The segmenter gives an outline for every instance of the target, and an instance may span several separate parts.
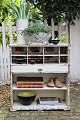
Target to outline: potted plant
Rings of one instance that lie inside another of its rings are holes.
[[[38,43],[48,43],[49,38],[51,37],[51,33],[50,29],[46,29],[44,25],[40,23],[41,24],[35,23],[32,25],[28,26],[28,28],[25,28],[22,32],[24,36],[25,40],[25,44]]]
[[[24,0],[21,2],[20,3],[19,7],[14,0],[14,3],[13,0],[11,0],[11,5],[7,4],[7,7],[11,9],[13,13],[11,13],[16,15],[17,22],[16,20],[16,24],[17,38],[17,43],[19,44],[23,44],[24,39],[22,34],[22,30],[23,30],[28,27],[28,20],[30,5],[28,1],[26,4],[26,0]]]

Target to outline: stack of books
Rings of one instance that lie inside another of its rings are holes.
[[[39,100],[39,104],[42,105],[51,105],[58,104],[58,98],[54,97],[40,97]]]
[[[16,81],[17,88],[43,88],[44,84],[43,77],[17,77],[17,83]]]

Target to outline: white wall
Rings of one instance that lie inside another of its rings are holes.
[[[75,26],[71,26],[70,33],[71,48],[70,53],[70,71],[71,81],[75,82],[73,81],[79,81],[80,83],[80,20],[76,20],[75,22]]]

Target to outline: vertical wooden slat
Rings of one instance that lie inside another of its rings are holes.
[[[79,54],[80,48],[80,20],[76,20],[75,23],[74,27],[73,25],[71,25],[70,30],[70,41],[71,45],[70,56],[70,72],[72,79],[73,77],[73,82],[76,81],[78,81],[78,79],[80,83],[80,53]]]
[[[5,30],[5,26],[3,21],[2,26],[2,33],[3,45],[3,51],[4,63],[4,70],[5,76],[4,77],[6,81],[7,79],[7,62],[6,58],[7,54],[6,47],[6,43]]]
[[[76,39],[77,37],[76,37],[76,33],[78,33],[76,32],[76,26],[73,28],[73,26],[71,26],[71,35],[70,35],[70,39],[71,39],[71,48],[70,48],[70,79],[71,79],[71,81],[76,81],[76,75],[78,71],[77,70],[76,68],[78,67],[76,66],[77,64],[74,63],[77,63],[77,54],[78,54],[77,48],[78,46],[77,46]],[[76,46],[77,46],[77,47]],[[75,58],[76,58],[76,59]]]
[[[60,65],[60,47],[58,48],[59,52],[59,61],[58,61]]]
[[[59,23],[58,28],[59,39],[61,40],[62,35],[61,24],[62,23]]]
[[[54,21],[52,17],[51,21],[51,25],[52,31],[52,39],[54,39]]]
[[[9,26],[10,38],[10,44],[14,43],[12,42],[13,38],[12,31],[12,23],[10,22]]]
[[[7,44],[7,72],[8,80],[10,80],[10,57],[9,46]]]
[[[45,28],[47,28],[47,20],[45,18],[44,23]]]
[[[66,35],[66,42],[67,44],[69,40],[68,39],[68,26],[66,22],[66,29],[65,33]]]
[[[4,67],[3,60],[3,53],[2,46],[0,46],[0,66],[1,70],[0,68],[1,72],[0,70],[1,74],[1,76],[0,79],[1,77],[0,81],[1,83],[4,79],[4,70],[3,65]]]

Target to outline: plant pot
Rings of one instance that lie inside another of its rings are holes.
[[[40,32],[38,34],[34,34],[29,36],[30,35],[24,35],[24,39],[26,40],[26,44],[39,43],[48,43],[49,38],[50,40],[51,34],[52,33],[48,33]]]
[[[17,44],[25,44],[26,43],[22,33],[23,30],[28,27],[28,19],[19,19],[16,21],[16,25],[17,35]]]

